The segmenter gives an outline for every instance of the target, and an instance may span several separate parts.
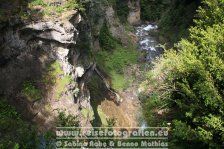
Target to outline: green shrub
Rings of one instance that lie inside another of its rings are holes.
[[[115,5],[115,7],[116,13],[118,17],[121,22],[122,23],[126,23],[127,21],[128,16],[129,12],[128,4],[128,0],[124,0],[120,1],[121,0],[116,0]]]
[[[163,57],[158,61],[143,85],[146,90],[150,90],[149,98],[145,100],[146,105],[145,105],[144,109],[148,120],[158,119],[158,113],[154,112],[158,109],[166,111],[163,115],[164,117],[154,124],[155,125],[165,122],[171,122],[170,134],[172,143],[182,148],[219,148],[224,145],[224,124],[224,76],[224,59],[222,50],[224,46],[224,20],[222,15],[224,11],[223,1],[219,0],[213,0],[212,2],[208,0],[203,0],[204,5],[198,12],[199,18],[195,19],[196,26],[190,29],[190,36],[188,40],[183,39],[176,45],[176,49],[179,49],[179,53],[173,50],[166,51]],[[215,13],[211,19],[210,17],[211,13]],[[151,125],[153,122],[148,121]],[[161,107],[161,103],[165,105]],[[190,141],[192,145],[188,145]],[[217,11],[214,12],[214,7]]]
[[[52,5],[48,2],[41,0],[34,0],[28,3],[28,7],[31,11],[31,18],[33,14],[34,15],[36,16],[39,15],[41,17],[45,16],[50,17],[53,15],[54,16],[60,16],[61,14],[62,13],[71,10],[75,10],[84,11],[84,8],[81,2],[77,0],[68,0],[64,3],[60,5]],[[35,6],[40,6],[42,7],[42,11],[37,13],[35,10]]]
[[[118,41],[114,38],[110,32],[108,27],[106,23],[104,23],[100,31],[99,38],[100,47],[105,50],[111,51],[116,48],[116,45]]]
[[[40,88],[39,90],[36,86],[34,86],[32,82],[28,81],[27,81],[23,83],[22,93],[24,97],[25,96],[29,101],[33,101],[41,98],[42,97],[41,94]]]
[[[22,148],[24,149],[37,148],[38,141],[37,134],[34,127],[32,126],[28,123],[22,120],[21,117],[15,109],[15,108],[6,103],[7,102],[0,101],[0,131],[1,135],[0,140],[0,148]]]
[[[181,38],[185,38],[189,36],[188,27],[191,25],[193,25],[193,18],[196,12],[197,6],[198,5],[196,1],[192,1],[188,2],[185,0],[175,0],[165,8],[162,9],[165,9],[158,22],[159,32],[159,33],[167,39],[167,41],[172,43],[172,44],[179,41]]]
[[[31,0],[33,1],[29,4],[32,6],[42,5],[42,6],[46,5],[44,1],[42,0]]]
[[[70,114],[66,114],[65,111],[60,111],[59,110],[58,115],[59,113],[57,123],[57,127],[78,127],[79,125],[79,121],[77,120],[77,116],[74,116]]]
[[[158,21],[160,19],[161,15],[165,10],[165,6],[162,2],[162,0],[155,0],[157,1],[151,0],[140,0],[141,12],[141,18],[142,20],[151,21]]]

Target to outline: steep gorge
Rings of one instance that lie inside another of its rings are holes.
[[[84,131],[92,127],[146,127],[148,121],[142,111],[145,105],[145,99],[154,96],[145,94],[145,90],[150,91],[154,89],[149,84],[146,89],[142,87],[142,82],[147,82],[149,73],[147,72],[153,68],[155,60],[160,57],[166,47],[159,44],[168,42],[168,48],[186,34],[188,26],[192,24],[192,20],[196,9],[200,2],[191,1],[167,0],[154,1],[136,0],[87,0],[83,1],[75,0],[60,0],[56,1],[50,0],[9,1],[0,5],[1,10],[0,25],[0,69],[0,101],[16,107],[16,111],[21,114],[23,120],[36,127],[39,136],[44,137],[49,130],[54,132],[56,126],[68,126],[83,127]],[[164,113],[160,109],[154,109],[158,113]],[[184,15],[183,19],[179,20],[182,13]],[[46,144],[46,137],[43,142]],[[181,9],[186,5],[186,9]]]
[[[55,119],[57,116],[57,111],[64,110],[68,113],[74,115],[78,115],[81,126],[90,126],[93,117],[88,118],[84,116],[92,113],[91,96],[87,83],[94,73],[102,80],[98,83],[104,85],[106,94],[110,94],[110,98],[114,98],[115,104],[123,99],[111,86],[110,80],[106,71],[102,69],[98,69],[98,65],[94,59],[94,53],[98,52],[100,48],[99,39],[99,31],[106,22],[113,37],[121,41],[121,46],[127,46],[129,41],[128,33],[127,33],[117,17],[111,4],[106,1],[98,1],[87,1],[83,4],[86,10],[85,13],[75,10],[69,8],[61,17],[59,13],[47,12],[47,15],[42,13],[51,7],[54,8],[63,7],[68,4],[64,1],[58,3],[45,1],[36,4],[35,1],[27,3],[23,2],[23,5],[19,3],[10,1],[5,4],[0,4],[4,14],[7,12],[3,10],[11,10],[10,19],[2,18],[1,27],[1,69],[0,90],[1,99],[6,101],[15,106],[20,113],[27,119],[38,126],[41,131],[44,131],[54,127]],[[132,2],[129,1],[128,6],[135,10],[132,5]],[[13,15],[13,9],[21,13]],[[135,22],[140,22],[139,13]],[[19,9],[17,5],[23,6]]]

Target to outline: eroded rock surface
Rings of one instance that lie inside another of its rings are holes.
[[[140,7],[140,0],[129,0],[128,4],[129,10],[129,14],[127,19],[129,23],[133,25],[137,25],[140,24],[141,20],[140,15],[141,12]]]
[[[79,60],[80,53],[75,47],[79,32],[76,27],[82,20],[80,15],[76,10],[76,13],[70,13],[71,15],[65,20],[56,21],[54,20],[40,20],[37,22],[27,22],[18,21],[17,23],[5,26],[4,30],[1,28],[0,46],[1,44],[0,57],[0,95],[9,100],[14,104],[16,104],[17,109],[26,117],[38,125],[38,126],[41,131],[46,130],[55,126],[55,121],[59,110],[66,110],[67,113],[78,116],[81,125],[91,126],[90,120],[87,120],[83,117],[78,104],[74,102],[79,96],[80,89],[78,89],[78,83],[77,79],[82,77],[86,69]],[[66,84],[61,93],[57,93],[60,88],[55,88],[58,86],[44,84],[44,77],[49,69],[49,67],[53,62],[58,62],[63,72],[59,77],[62,78],[66,77],[73,80],[68,84]],[[29,102],[22,94],[23,85],[25,81],[30,81],[41,90],[43,91],[41,98]],[[84,108],[91,108],[90,101],[90,95],[87,90],[83,96],[88,100],[80,104],[85,104]],[[70,59],[76,59],[75,61],[80,63],[73,63]],[[58,94],[57,99],[55,94]]]
[[[34,32],[33,36],[38,37],[42,39],[57,41],[57,42],[66,44],[75,43],[76,38],[78,34],[78,32],[71,23],[67,21],[65,22],[55,22],[50,21],[46,22],[41,22],[33,24],[34,23],[29,24],[24,26],[21,30],[28,30],[34,31]]]

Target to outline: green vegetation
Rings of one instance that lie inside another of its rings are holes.
[[[41,6],[42,8],[42,12],[40,12],[44,15],[48,15],[46,16],[53,15],[59,15],[59,14],[67,11],[76,9],[81,11],[85,10],[84,9],[80,2],[76,0],[69,0],[64,3],[65,4],[51,3],[53,4],[48,3],[43,0],[35,0],[31,1],[28,5],[28,7],[32,10],[34,10],[36,6]]]
[[[72,79],[71,76],[67,75],[64,76],[64,73],[61,67],[59,62],[57,61],[53,62],[49,67],[47,72],[43,77],[43,81],[46,86],[52,86],[53,84],[54,96],[53,98],[56,100],[59,100],[61,96],[64,92],[65,87],[70,83],[71,83]]]
[[[27,82],[24,82],[22,90],[23,97],[24,95],[29,101],[33,101],[41,98],[42,97],[41,94],[41,90],[39,89],[34,85],[33,84],[33,83],[29,81],[25,81]]]
[[[105,50],[111,51],[116,48],[116,45],[119,41],[115,38],[114,38],[110,32],[108,27],[106,23],[104,23],[100,31],[99,38],[100,47]]]
[[[160,34],[166,38],[169,42],[174,43],[178,41],[182,38],[186,38],[189,35],[188,28],[191,25],[193,25],[193,18],[195,15],[198,5],[197,1],[177,0],[173,0],[173,1],[168,7],[166,11],[162,15],[158,25],[160,29]]]
[[[126,48],[125,48],[120,45],[113,45],[116,47],[112,50],[114,51],[108,51],[110,52],[104,51],[100,52],[98,56],[97,54],[97,59],[100,65],[106,70],[110,71],[114,71],[118,73],[122,73],[125,66],[130,65],[128,64],[133,64],[137,62],[137,53],[131,46]]]
[[[110,6],[111,5],[115,11],[115,13],[122,24],[126,24],[127,22],[127,18],[129,13],[128,0],[121,0],[123,1],[119,0],[107,0]]]
[[[0,142],[0,148],[3,149],[30,149],[43,148],[50,149],[55,148],[55,132],[51,130],[48,131],[42,134],[38,134],[36,130],[38,129],[32,125],[24,120],[23,120],[21,116],[16,110],[13,106],[9,105],[8,103],[1,99],[0,102],[0,135],[1,133]],[[77,119],[77,117],[70,114],[66,114],[65,111],[59,111],[58,114],[57,126],[60,127],[70,127],[72,126],[77,127],[79,126],[79,122]]]
[[[62,70],[59,62],[57,61],[53,62],[49,67],[47,72],[44,76],[43,78],[43,82],[46,84],[50,84],[51,85],[55,83],[59,76],[62,76],[64,74],[63,70]]]
[[[130,80],[125,80],[124,73],[123,75],[123,70],[127,65],[136,63],[137,58],[137,54],[135,50],[133,49],[124,48],[120,46],[117,46],[115,50],[114,48],[114,51],[110,52],[103,51],[98,53],[97,57],[96,58],[98,65],[102,67],[107,73],[108,71],[112,81],[112,87],[117,90],[121,90],[124,89],[129,81]]]
[[[125,86],[126,88],[128,84],[128,80],[125,80],[124,75],[125,74],[116,73],[115,71],[111,71],[112,81],[111,79],[112,83],[112,87],[117,90],[121,90],[125,88]]]
[[[103,111],[99,106],[97,109],[97,110],[102,123],[102,126],[106,126],[104,127],[108,126],[107,119],[107,117]]]
[[[224,46],[224,14],[224,2],[221,0],[203,0],[203,7],[199,7],[197,17],[194,21],[196,26],[190,28],[190,36],[188,40],[183,39],[174,47],[180,51],[178,52],[172,49],[165,52],[164,56],[155,64],[154,69],[147,74],[147,80],[142,85],[142,87],[149,91],[146,95],[150,95],[150,98],[145,97],[144,114],[150,126],[167,125],[168,122],[171,123],[170,136],[170,145],[174,148],[220,148],[223,146],[224,138],[224,82],[224,56],[223,52]]]
[[[100,32],[100,36],[99,38],[101,47],[103,51],[98,52],[96,56],[96,60],[98,65],[103,68],[104,71],[109,72],[109,73],[113,82],[113,88],[117,90],[121,90],[124,89],[125,85],[127,85],[128,81],[124,79],[123,69],[128,65],[136,63],[138,54],[134,47],[130,42],[127,47],[123,47],[123,45],[116,39],[112,36],[106,24],[105,23]]]
[[[114,71],[122,74],[124,67],[130,64],[136,63],[137,56],[137,52],[133,49],[123,48],[122,46],[118,45],[116,45],[116,49],[112,49],[114,50],[110,52],[105,51],[99,52],[97,56],[97,61],[100,66],[103,66],[104,69],[110,71]]]
[[[113,6],[118,17],[121,23],[127,23],[127,19],[129,12],[128,4],[128,0],[121,0],[123,1],[119,0],[114,0],[113,5]]]
[[[5,22],[9,20],[9,18],[15,17],[18,13],[22,20],[24,20],[36,18],[40,19],[44,17],[52,17],[52,16],[56,17],[60,17],[62,13],[64,13],[70,10],[78,10],[82,12],[84,11],[84,8],[80,0],[69,0],[62,2],[64,3],[57,2],[53,2],[55,1],[50,2],[46,0],[32,0],[28,1],[14,0],[9,0],[2,6],[0,6],[0,22]]]
[[[153,21],[158,21],[160,19],[163,12],[166,8],[166,3],[165,5],[162,1],[164,0],[140,0],[141,12],[141,18],[142,20]]]
[[[189,35],[188,28],[189,26],[193,25],[193,21],[192,21],[195,14],[197,8],[200,3],[200,0],[192,1],[194,0],[188,1],[190,0],[172,0],[168,1],[164,0],[142,0],[140,1],[141,5],[141,19],[145,21],[150,21],[159,23],[158,24],[159,30],[160,42],[168,42],[170,46],[174,43],[178,42],[181,38],[185,38]]]
[[[37,144],[38,140],[35,128],[25,121],[21,119],[21,117],[17,112],[14,107],[11,106],[7,103],[3,101],[0,101],[0,135],[1,133],[0,142],[0,148],[12,148],[16,149],[20,148],[27,149],[33,148],[37,148]]]
[[[79,121],[77,120],[77,116],[74,116],[70,114],[66,114],[66,112],[64,111],[58,111],[59,116],[58,114],[57,128],[58,127],[78,127],[79,125]]]
[[[64,78],[58,79],[56,80],[55,87],[55,94],[54,98],[57,100],[59,100],[59,99],[64,91],[66,87],[66,85],[68,85],[72,80],[71,76],[67,76],[69,75],[62,77]]]
[[[93,110],[89,109],[82,109],[81,112],[85,118],[90,120],[90,121],[94,119],[94,114]]]
[[[45,5],[44,1],[42,0],[34,0],[30,2],[30,5],[33,6],[41,5]]]

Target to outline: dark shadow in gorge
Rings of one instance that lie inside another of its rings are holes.
[[[93,110],[95,119],[92,121],[92,125],[95,127],[99,127],[102,126],[102,122],[100,116],[98,112],[98,107],[101,103],[106,98],[108,91],[105,86],[101,79],[99,77],[95,72],[94,74],[90,80],[87,85],[90,91],[91,96],[91,100],[90,100]]]
[[[89,80],[87,85],[91,95],[91,100],[90,100],[94,113],[94,117],[96,118],[92,121],[92,125],[95,127],[101,127],[103,123],[101,119],[103,116],[105,119],[104,114],[103,114],[99,112],[99,107],[104,100],[113,100],[114,104],[119,105],[117,102],[116,96],[106,87],[105,80],[102,80],[101,76],[98,76],[100,75],[96,73],[96,70],[93,75],[90,80]],[[97,70],[100,71],[101,75],[105,77],[104,79],[110,80],[106,73],[99,69],[101,68],[97,67]],[[112,88],[111,90],[113,90]],[[102,110],[101,108],[100,110]]]
[[[36,99],[33,101],[29,101],[22,95],[21,91],[22,91],[24,82],[27,81],[31,82],[34,86],[41,90],[42,97],[45,97],[46,93],[52,89],[43,82],[43,75],[45,75],[51,63],[55,62],[55,58],[51,58],[50,52],[53,43],[57,47],[66,47],[67,45],[63,44],[50,40],[45,39],[41,39],[34,36],[36,34],[34,30],[21,30],[21,27],[24,27],[25,24],[34,24],[42,21],[43,13],[37,9],[32,9],[28,8],[28,4],[36,0],[8,0],[0,3],[0,35],[1,33],[0,42],[0,100],[6,100],[10,104],[16,107],[17,110],[22,116],[25,120],[32,121],[34,117],[38,114],[39,110],[34,110],[36,105],[40,103],[39,108],[44,108],[46,104],[45,100]],[[50,115],[51,111],[45,111],[44,116]],[[40,120],[40,124],[44,124],[44,120]],[[48,35],[50,39],[52,35]]]
[[[31,80],[34,84],[38,84],[38,82],[34,80],[39,80],[39,76],[41,76],[42,72],[42,65],[38,59],[39,54],[40,56],[41,47],[35,47],[35,50],[29,47],[25,47],[30,49],[29,53],[26,54],[31,56],[24,57],[20,57],[22,52],[26,49],[21,48],[20,38],[20,34],[18,31],[19,27],[23,25],[22,21],[20,20],[25,13],[30,10],[27,5],[34,0],[9,0],[0,3],[0,35],[1,33],[0,42],[0,77],[1,75],[0,82],[0,95],[1,99],[5,99],[16,107],[18,110],[26,115],[28,109],[27,104],[24,100],[20,100],[18,96],[18,91],[21,90],[21,84],[26,80]],[[42,15],[41,13],[38,18],[41,19]],[[29,41],[33,43],[36,41]]]

